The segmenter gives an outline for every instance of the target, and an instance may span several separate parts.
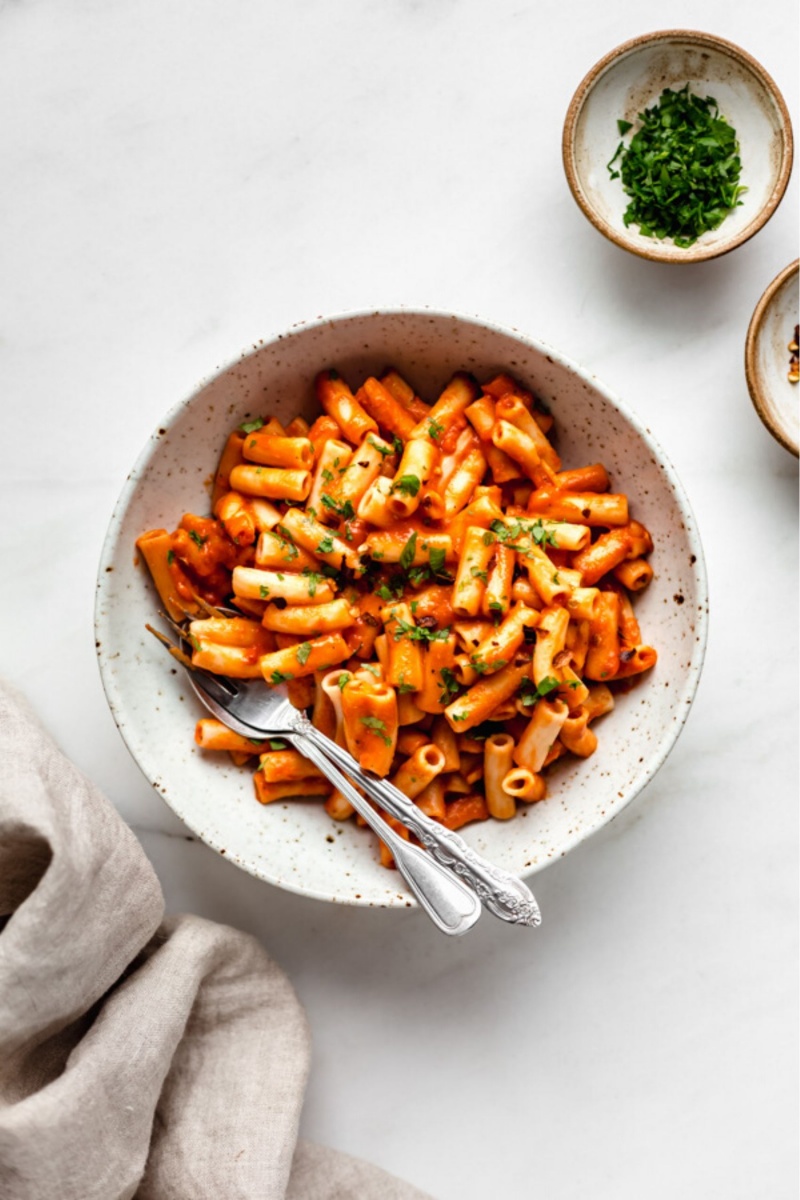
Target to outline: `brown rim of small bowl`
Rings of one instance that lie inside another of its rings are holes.
[[[800,447],[788,437],[785,431],[776,423],[764,402],[758,386],[756,364],[756,344],[765,314],[773,298],[786,281],[800,269],[800,259],[796,259],[781,271],[768,286],[762,295],[752,315],[748,329],[745,345],[745,373],[748,388],[752,402],[762,423],[779,443],[796,457],[800,457]]]
[[[714,35],[692,30],[672,29],[641,35],[617,46],[596,63],[579,84],[568,107],[562,135],[562,159],[568,183],[574,198],[590,222],[607,238],[625,250],[652,261],[668,261],[677,265],[702,261],[728,253],[754,236],[772,216],[784,195],[791,173],[793,158],[793,133],[788,109],[782,94],[771,76],[752,56],[735,44]],[[679,39],[702,46],[708,46],[725,52],[753,73],[773,99],[781,115],[784,133],[784,151],[779,175],[769,200],[750,224],[732,241],[713,247],[694,246],[678,259],[662,256],[657,247],[637,246],[628,241],[594,211],[585,198],[574,163],[574,141],[576,124],[588,94],[598,79],[615,60],[639,47],[656,42]]]

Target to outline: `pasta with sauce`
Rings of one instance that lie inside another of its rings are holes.
[[[642,637],[632,600],[652,580],[652,536],[629,512],[628,496],[615,492],[601,463],[564,469],[554,442],[553,418],[517,380],[503,372],[482,383],[458,370],[429,405],[394,368],[364,380],[355,393],[336,370],[321,370],[313,385],[322,413],[311,425],[298,416],[285,426],[274,417],[252,419],[230,433],[214,477],[209,516],[185,514],[174,531],[148,530],[136,541],[168,616],[188,625],[193,664],[218,673],[287,686],[291,702],[374,773],[389,778],[426,813],[453,830],[471,821],[512,819],[520,805],[541,802],[547,795],[546,771],[562,756],[587,757],[598,749],[594,722],[614,708],[614,692],[656,665],[657,653]],[[236,763],[253,765],[257,799],[263,802],[317,796],[335,821],[353,818],[353,809],[302,755],[271,741],[251,743],[212,719],[197,722],[195,741],[208,753],[228,752]],[[217,613],[220,605],[238,610],[236,618]]]

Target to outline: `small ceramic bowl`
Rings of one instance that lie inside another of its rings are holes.
[[[122,735],[141,769],[177,815],[204,841],[243,869],[278,886],[321,899],[359,905],[405,907],[414,904],[397,873],[379,866],[375,837],[350,822],[334,824],[318,801],[291,800],[262,806],[255,800],[251,769],[235,767],[226,756],[205,755],[193,742],[194,723],[204,714],[183,672],[145,630],[160,605],[143,565],[135,563],[134,539],[147,528],[175,528],[183,512],[208,513],[209,485],[229,431],[267,411],[286,421],[296,414],[317,416],[312,380],[320,369],[334,366],[354,385],[392,363],[423,396],[435,397],[458,368],[485,379],[505,368],[549,405],[555,417],[559,451],[566,466],[604,461],[616,489],[629,494],[633,516],[648,525],[655,542],[655,579],[635,602],[644,637],[658,648],[659,660],[649,677],[619,698],[614,712],[605,717],[596,754],[558,767],[545,802],[521,807],[515,820],[482,822],[463,829],[464,839],[489,859],[525,877],[557,860],[628,805],[662,764],[686,720],[699,678],[706,638],[707,600],[702,552],[687,498],[662,450],[642,423],[589,373],[551,349],[519,333],[477,319],[436,312],[400,310],[357,313],[297,326],[229,363],[177,405],[154,432],[124,486],[108,530],[99,571],[96,613],[98,655],[107,698]]]
[[[772,281],[760,299],[751,319],[745,345],[745,372],[751,399],[761,420],[772,435],[788,450],[797,457],[799,452],[800,410],[800,382],[789,381],[792,354],[797,361],[797,350],[790,350],[800,318],[798,291],[798,264],[800,260],[795,260]]]
[[[568,108],[562,139],[563,162],[570,188],[582,211],[601,233],[626,250],[655,262],[694,263],[727,253],[751,238],[767,221],[780,203],[790,176],[793,154],[793,138],[788,110],[780,91],[765,70],[747,52],[718,37],[696,31],[668,30],[637,37],[612,50],[590,70],[577,89]],[[687,84],[698,97],[712,96],[738,136],[742,169],[740,183],[748,189],[741,195],[742,204],[731,211],[717,229],[703,233],[691,247],[681,249],[672,242],[642,235],[636,225],[625,226],[623,216],[629,202],[620,179],[612,179],[607,167],[621,140],[627,145],[638,128],[638,115],[656,104],[665,88],[679,90]],[[621,139],[617,120],[629,121],[633,126]]]

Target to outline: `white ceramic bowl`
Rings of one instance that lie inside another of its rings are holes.
[[[747,241],[765,224],[782,199],[791,173],[793,146],[791,123],[785,101],[773,80],[758,62],[737,46],[718,37],[697,31],[665,30],[635,38],[612,50],[589,71],[575,92],[568,109],[562,137],[563,162],[570,189],[583,212],[601,233],[623,248],[650,260],[674,263],[692,263],[722,255]],[[638,114],[657,103],[664,88],[678,90],[687,83],[700,98],[711,95],[738,136],[742,169],[740,183],[747,188],[740,206],[733,209],[717,229],[706,232],[689,248],[676,247],[672,241],[643,236],[637,226],[623,224],[623,215],[629,203],[620,179],[612,180],[606,166],[622,140],[628,143],[638,127]],[[634,127],[621,140],[617,119],[629,121]]]
[[[434,397],[456,369],[468,369],[482,379],[505,367],[552,407],[565,466],[603,460],[616,487],[632,496],[634,513],[654,534],[656,578],[637,604],[643,630],[660,652],[653,676],[620,698],[615,712],[603,720],[597,754],[556,772],[547,801],[522,808],[516,820],[467,826],[463,837],[481,853],[521,875],[531,875],[570,850],[626,806],[655,773],[676,741],[695,693],[705,648],[707,603],[703,557],[691,510],[678,479],[650,433],[592,376],[551,349],[520,334],[476,319],[428,311],[396,310],[353,314],[299,325],[239,357],[173,408],[152,436],[127,481],[111,519],[99,571],[96,622],[99,661],[108,700],[122,735],[141,769],[177,815],[204,841],[247,871],[274,884],[321,899],[362,905],[409,906],[413,903],[397,874],[378,865],[375,838],[352,823],[333,824],[317,801],[291,801],[262,807],[254,798],[251,772],[200,752],[193,743],[193,722],[203,714],[185,679],[143,627],[155,614],[157,602],[143,566],[134,565],[134,540],[144,529],[174,528],[184,511],[208,512],[208,484],[229,429],[255,415],[271,411],[282,418],[315,412],[312,381],[318,370],[333,365],[354,384],[392,363],[425,396]]]
[[[786,449],[798,457],[800,426],[800,383],[791,383],[788,378],[790,355],[788,347],[800,318],[798,298],[798,260],[794,260],[772,281],[760,299],[751,319],[745,345],[745,371],[750,395],[759,417],[770,432]]]

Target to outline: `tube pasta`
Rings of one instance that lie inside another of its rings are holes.
[[[364,768],[382,777],[389,774],[394,756],[399,724],[395,690],[388,685],[374,684],[352,680],[342,691],[342,704],[344,731],[348,749]]]
[[[493,555],[496,538],[494,534],[477,526],[469,526],[466,531],[454,585],[453,609],[457,614],[463,616],[476,616],[480,610],[488,578],[488,567]]]
[[[388,506],[396,518],[408,518],[415,512],[421,502],[420,491],[432,476],[439,458],[439,452],[434,443],[425,439],[418,438],[407,443],[396,474],[393,481]]]
[[[348,656],[347,646],[340,634],[334,633],[260,656],[258,665],[266,681],[274,686],[289,679],[293,679],[325,669],[345,660]]]
[[[307,509],[321,521],[326,524],[335,521],[335,510],[324,503],[323,497],[328,496],[329,500],[333,497],[335,485],[348,466],[353,454],[353,448],[336,438],[330,438],[315,449],[316,463],[311,486],[307,501]]]
[[[302,501],[308,496],[311,486],[311,475],[309,471],[301,469],[286,469],[243,464],[233,468],[230,477],[231,488],[247,495],[271,499],[287,499],[295,501]]]
[[[232,588],[234,595],[252,599],[273,600],[278,597],[294,604],[320,604],[334,599],[335,594],[331,583],[326,580],[318,580],[314,573],[304,574],[262,570],[255,568],[235,567],[232,576]]]
[[[536,703],[530,722],[514,748],[513,759],[518,766],[525,767],[534,774],[539,773],[544,765],[548,752],[557,738],[569,712],[567,705],[559,700],[551,701],[542,698]]]
[[[483,768],[484,772],[486,803],[490,815],[501,820],[507,820],[515,815],[516,807],[513,796],[502,788],[503,781],[512,768],[514,740],[508,733],[490,735],[485,742]]]
[[[364,380],[355,392],[333,368],[319,372],[314,387],[323,411],[311,424],[303,418],[251,417],[228,437],[211,484],[211,518],[184,512],[173,532],[152,528],[136,540],[167,615],[185,624],[193,662],[212,672],[285,686],[291,703],[371,771],[390,779],[425,812],[452,830],[474,820],[512,820],[519,804],[545,800],[547,768],[563,756],[589,757],[599,745],[594,722],[614,708],[614,690],[630,688],[658,662],[637,619],[634,596],[651,582],[653,539],[599,463],[564,468],[549,435],[554,422],[523,385],[503,370],[481,385],[465,371],[455,372],[430,406],[394,368]],[[228,753],[236,764],[260,763],[254,775],[257,799],[264,803],[300,796],[314,798],[334,821],[353,817],[353,808],[301,754],[271,739],[250,741],[207,719],[194,729],[199,748]],[[384,845],[380,861],[393,865]]]
[[[246,435],[242,447],[242,456],[247,461],[272,467],[290,468],[304,471],[309,469],[314,460],[314,448],[309,439],[304,437],[275,436],[261,431]]]
[[[445,760],[443,752],[431,742],[417,748],[392,777],[391,782],[408,797],[413,799],[419,795],[443,769]]]
[[[350,389],[335,370],[327,370],[319,373],[315,380],[315,390],[320,403],[327,414],[332,417],[350,442],[357,445],[368,432],[378,434],[378,424],[358,403]]]
[[[546,784],[542,775],[534,773],[523,767],[518,767],[510,770],[502,780],[501,787],[513,800],[520,800],[528,803],[543,800],[546,794]]]
[[[392,446],[374,433],[368,433],[354,452],[344,471],[332,485],[330,499],[338,509],[356,508],[372,483],[378,478],[385,458],[392,454]]]
[[[309,636],[313,636],[344,629],[354,624],[358,614],[358,609],[351,605],[345,598],[340,597],[323,604],[280,608],[274,604],[269,604],[266,609],[262,621],[264,628],[278,632]]]

